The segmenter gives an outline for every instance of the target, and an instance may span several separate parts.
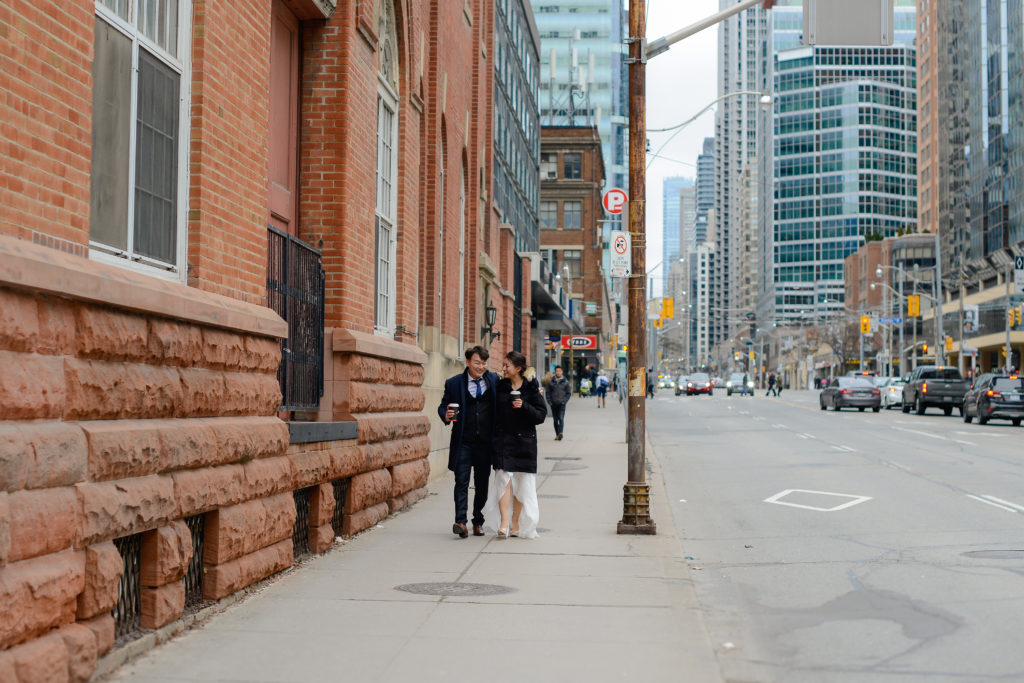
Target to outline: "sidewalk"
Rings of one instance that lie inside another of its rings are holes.
[[[555,443],[550,419],[539,428],[540,458],[538,480],[541,536],[536,540],[472,537],[462,540],[452,534],[452,473],[434,480],[427,499],[271,583],[248,598],[115,672],[110,680],[153,682],[188,681],[453,681],[479,678],[496,681],[721,681],[718,665],[706,633],[656,463],[649,461],[653,517],[659,528],[656,536],[618,536],[615,530],[622,511],[622,488],[627,473],[623,409],[611,396],[606,409],[597,409],[594,399],[575,398],[568,404],[565,439]],[[402,584],[453,582],[498,585],[511,590],[500,594],[434,596],[395,590]]]

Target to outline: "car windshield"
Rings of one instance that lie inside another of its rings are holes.
[[[961,380],[962,378],[959,372],[956,368],[937,368],[923,371],[921,375],[922,379],[958,380]]]
[[[842,388],[847,388],[851,387],[856,388],[874,388],[874,383],[869,378],[863,377],[839,377],[839,386]]]
[[[743,381],[743,373],[734,373],[729,376],[729,381],[734,382],[734,383]]]
[[[998,378],[993,388],[997,391],[1005,393],[1016,391],[1019,392],[1024,392],[1024,378],[1010,379],[1012,378]]]
[[[709,381],[709,375],[702,373],[696,373],[690,377],[690,381],[694,381],[705,382]]]

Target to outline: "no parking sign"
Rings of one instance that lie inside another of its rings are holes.
[[[628,277],[631,272],[631,242],[628,232],[622,231],[610,231],[611,252],[610,257],[610,275],[613,277]]]

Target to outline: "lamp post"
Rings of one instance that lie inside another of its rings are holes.
[[[876,278],[882,278],[884,270],[894,270],[900,272],[899,291],[897,292],[899,299],[899,315],[900,319],[899,328],[899,344],[900,376],[906,375],[905,367],[904,346],[904,331],[905,319],[904,312],[905,308],[904,289],[905,271],[899,266],[890,266],[878,265],[875,271]],[[883,284],[891,289],[887,283],[881,283]],[[875,283],[871,283],[873,288]]]
[[[481,328],[481,338],[488,338],[488,346],[495,340],[501,338],[501,332],[494,332],[493,328],[496,321],[496,315],[497,311],[493,304],[488,302],[485,308],[485,326]]]

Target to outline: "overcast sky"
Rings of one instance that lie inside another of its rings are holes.
[[[711,27],[679,43],[647,63],[647,128],[661,128],[677,124],[689,118],[717,97],[717,28]],[[649,270],[661,260],[662,238],[662,180],[675,175],[696,177],[696,159],[702,150],[703,139],[714,134],[714,108],[682,130],[659,154],[659,159],[648,156],[646,224],[647,234],[647,265]],[[649,42],[715,14],[718,10],[718,0],[648,0],[647,38]],[[648,133],[652,152],[656,152],[673,133]],[[660,287],[661,268],[654,272],[656,294]]]

